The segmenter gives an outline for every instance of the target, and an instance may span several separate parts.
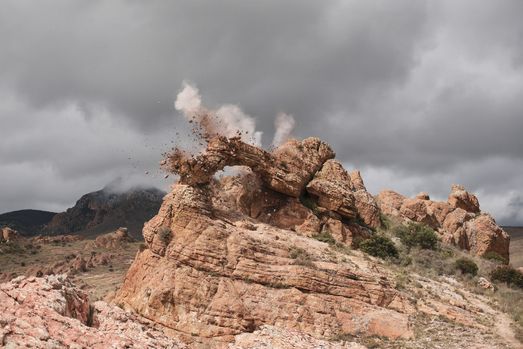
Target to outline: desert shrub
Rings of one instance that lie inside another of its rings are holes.
[[[312,264],[312,259],[309,253],[305,250],[301,248],[296,247],[292,247],[289,253],[289,257],[295,260],[294,264],[308,266],[314,266],[313,262]]]
[[[311,210],[315,214],[317,215],[319,213],[318,208],[316,201],[312,196],[305,194],[303,195],[301,195],[299,199],[302,204],[303,205]]]
[[[380,222],[383,229],[388,230],[393,226],[393,222],[392,222],[390,217],[382,213],[380,213]]]
[[[502,264],[508,264],[508,260],[503,257],[499,254],[493,251],[490,251],[486,253],[481,257],[483,258],[491,261],[498,262]]]
[[[315,239],[319,241],[328,243],[332,245],[336,244],[336,240],[334,238],[328,230],[324,229],[319,233],[312,236]]]
[[[442,275],[450,275],[455,273],[455,267],[452,259],[449,258],[447,253],[444,253],[440,250],[435,250],[416,248],[412,248],[409,252],[406,259],[411,262],[407,266],[421,275],[431,276]],[[400,261],[403,257],[402,255],[399,259]]]
[[[454,263],[454,265],[455,269],[461,271],[462,274],[469,274],[474,276],[477,275],[478,269],[478,267],[476,263],[472,260],[468,258],[462,257],[463,258],[458,258]]]
[[[508,265],[500,266],[495,269],[490,273],[490,277],[492,281],[505,283],[509,286],[520,288],[523,288],[523,273]]]
[[[360,250],[366,253],[376,257],[385,258],[392,257],[397,258],[399,255],[398,251],[393,242],[387,237],[383,235],[379,234],[375,234],[370,238],[366,240],[361,242],[359,246]]]
[[[170,228],[166,227],[161,227],[158,231],[158,236],[162,242],[167,243],[170,241],[171,237],[171,232]]]
[[[402,243],[409,248],[416,246],[418,246],[423,249],[427,249],[434,250],[437,248],[439,239],[438,236],[433,229],[425,225],[416,223],[411,223],[407,225],[400,225],[394,228],[393,231],[394,234],[399,237]]]

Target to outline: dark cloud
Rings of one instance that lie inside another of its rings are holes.
[[[0,211],[29,207],[61,209],[71,204],[78,195],[101,187],[116,177],[125,176],[133,183],[146,181],[164,187],[168,184],[155,172],[161,152],[169,148],[177,130],[183,130],[183,122],[173,108],[174,98],[184,78],[197,83],[208,106],[234,102],[257,119],[258,128],[266,133],[265,144],[271,143],[274,116],[281,111],[293,114],[297,122],[296,136],[319,136],[330,142],[346,165],[360,168],[374,192],[389,186],[409,194],[428,189],[437,197],[445,198],[451,183],[460,182],[479,193],[482,206],[492,210],[499,220],[523,223],[521,206],[511,204],[523,190],[519,174],[523,169],[523,117],[523,23],[519,17],[523,6],[520,0],[506,0],[480,5],[474,1],[285,1],[242,2],[238,1],[97,1],[81,2],[58,0],[40,5],[23,1],[4,1],[0,15],[0,174]]]

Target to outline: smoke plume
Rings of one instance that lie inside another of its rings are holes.
[[[272,143],[273,147],[277,147],[283,143],[288,140],[295,126],[295,120],[293,116],[289,114],[283,113],[279,113],[276,117],[274,124],[276,131]]]
[[[239,136],[243,141],[257,146],[261,146],[261,142],[262,132],[256,131],[256,124],[254,118],[244,113],[238,105],[228,104],[222,106],[216,110],[210,110],[202,106],[202,99],[199,90],[188,82],[184,81],[182,86],[182,90],[178,93],[175,103],[176,110],[181,111],[185,117],[190,122],[195,122],[199,130],[195,131],[205,139],[218,135],[229,137]]]

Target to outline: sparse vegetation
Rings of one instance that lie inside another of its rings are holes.
[[[463,274],[469,274],[473,276],[476,276],[478,272],[478,265],[472,260],[468,258],[462,257],[463,258],[458,258],[454,263],[455,269],[458,270]]]
[[[503,257],[497,253],[493,251],[489,251],[482,256],[483,258],[494,262],[498,262],[502,264],[508,264],[508,261]]]
[[[385,230],[389,230],[392,227],[393,223],[390,217],[382,213],[380,213],[380,218],[381,228]]]
[[[158,236],[160,240],[166,244],[170,241],[171,237],[171,229],[167,227],[161,227],[158,232]]]
[[[511,287],[515,287],[518,288],[523,289],[523,273],[522,273],[509,265],[507,266],[499,266],[490,273],[490,277],[492,281],[504,283]]]
[[[310,209],[316,215],[320,214],[319,213],[318,207],[315,199],[311,196],[307,194],[302,194],[299,199],[302,204],[306,207]]]
[[[312,267],[314,267],[314,263],[312,262],[312,258],[308,252],[301,248],[297,247],[292,247],[289,253],[289,257],[295,260],[294,264]]]
[[[331,245],[335,245],[336,244],[336,240],[334,238],[328,230],[324,229],[319,233],[315,235],[311,236],[315,239],[322,242],[325,242]]]
[[[400,225],[396,226],[393,230],[394,235],[398,236],[403,244],[409,248],[417,246],[423,249],[435,250],[438,246],[439,239],[438,236],[433,229],[425,225],[417,223],[410,223],[407,225]]]
[[[523,343],[523,291],[515,289],[504,286],[500,286],[494,295],[500,310],[510,315],[514,321],[514,330],[516,339]]]
[[[381,234],[375,234],[370,238],[360,243],[359,249],[364,252],[373,256],[385,259],[386,258],[397,258],[399,255],[399,253],[393,242],[387,237]]]

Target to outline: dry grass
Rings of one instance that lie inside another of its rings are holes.
[[[30,269],[36,267],[49,265],[67,259],[71,259],[71,255],[82,256],[88,261],[92,251],[98,254],[107,253],[114,255],[109,265],[101,265],[87,271],[87,272],[74,275],[75,282],[81,286],[89,293],[91,300],[96,300],[104,298],[107,294],[116,289],[121,283],[126,273],[140,246],[141,242],[130,243],[117,250],[109,250],[101,248],[86,248],[91,240],[83,240],[65,244],[42,244],[39,249],[35,246],[27,250],[23,245],[6,251],[5,246],[3,252],[0,253],[0,264],[1,268],[0,272],[13,272],[17,275],[23,275]]]

